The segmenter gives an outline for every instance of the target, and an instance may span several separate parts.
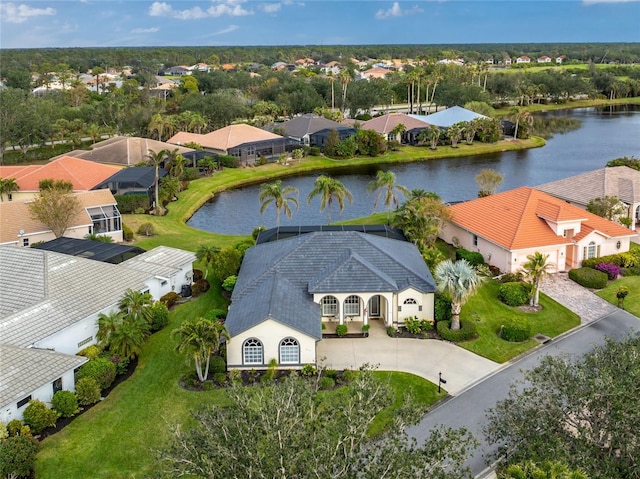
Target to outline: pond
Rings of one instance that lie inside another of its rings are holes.
[[[344,183],[354,196],[352,204],[346,203],[342,215],[334,204],[332,215],[332,222],[371,215],[376,195],[366,191],[367,184],[374,179],[377,171],[381,169],[393,171],[397,178],[397,183],[411,189],[422,189],[436,192],[447,202],[467,200],[477,197],[478,186],[474,178],[481,169],[490,168],[503,173],[504,180],[498,191],[503,191],[522,186],[534,186],[604,167],[609,160],[624,156],[640,156],[640,107],[622,106],[603,109],[589,108],[551,112],[544,115],[565,116],[579,119],[582,123],[579,129],[563,134],[557,134],[542,148],[384,166],[379,165],[334,171],[329,174]],[[259,185],[222,192],[200,208],[188,222],[191,227],[215,233],[235,235],[248,235],[257,225],[275,226],[275,208],[269,207],[262,216],[258,199]],[[300,207],[289,220],[283,213],[280,220],[281,225],[298,225],[327,224],[327,210],[320,212],[318,196],[307,205],[307,196],[321,171],[308,175],[283,178],[283,186],[298,187]],[[377,211],[384,211],[384,203],[378,205]]]

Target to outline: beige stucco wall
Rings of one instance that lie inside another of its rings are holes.
[[[278,362],[280,368],[293,367],[298,367],[305,364],[316,364],[316,340],[309,336],[274,320],[269,319],[232,338],[227,345],[227,362],[229,368],[256,369],[266,368],[270,360],[275,358]],[[280,365],[279,350],[280,343],[283,339],[291,337],[297,340],[300,346],[300,364],[296,365],[286,364]],[[242,356],[242,348],[245,340],[250,338],[255,338],[261,341],[263,346],[263,364],[257,364],[243,365]]]
[[[394,320],[399,325],[404,324],[404,319],[416,316],[420,319],[434,321],[434,293],[422,293],[412,288],[408,288],[398,293],[397,297],[397,301],[395,305],[395,316]],[[414,305],[408,304],[404,304],[404,301],[409,298],[413,299],[418,303]]]

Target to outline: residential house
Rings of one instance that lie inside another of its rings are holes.
[[[155,192],[155,167],[149,166],[144,167],[126,168],[120,170],[113,175],[94,187],[94,190],[108,189],[114,195],[147,195],[149,207],[153,204]],[[164,169],[159,167],[158,172],[159,181],[169,173]]]
[[[630,240],[635,234],[620,225],[585,211],[564,201],[530,187],[522,187],[500,193],[449,206],[452,218],[441,231],[440,238],[447,242],[482,254],[486,262],[497,267],[503,272],[517,272],[527,260],[527,256],[537,252],[549,255],[549,261],[557,272],[579,267],[583,259],[598,257],[628,251]]]
[[[162,73],[162,75],[169,76],[181,76],[192,75],[192,72],[188,66],[181,65],[183,66],[175,66],[165,69]]]
[[[147,138],[122,136],[116,136],[99,142],[93,145],[91,150],[75,150],[65,155],[86,160],[93,162],[113,165],[132,166],[147,162],[149,151],[157,152],[164,150],[173,151],[177,149],[177,153],[182,154],[188,153],[195,150],[186,147]],[[100,184],[120,169],[116,168],[110,174],[101,179]],[[92,165],[91,168],[96,168],[96,165]]]
[[[281,123],[277,123],[269,125],[264,128],[269,131],[281,131],[290,138],[302,144],[312,146],[324,147],[330,132],[336,130],[341,141],[356,134],[356,129],[352,127],[344,125],[329,119],[311,114],[306,114]]]
[[[65,236],[76,238],[83,238],[87,235],[93,233],[109,236],[116,242],[123,242],[123,236],[121,216],[115,199],[109,190],[104,189],[99,190],[73,193],[81,206],[70,222],[65,232]],[[55,236],[51,229],[31,216],[29,205],[34,200],[0,202],[0,245],[12,245],[22,247],[28,247],[36,243],[52,240]]]
[[[360,128],[364,130],[373,130],[383,135],[386,140],[395,140],[404,143],[415,144],[418,135],[430,125],[423,120],[415,118],[403,113],[389,113],[371,119],[362,123]],[[401,134],[391,134],[399,125],[404,125],[405,131]]]
[[[561,64],[565,62],[567,59],[568,58],[564,55],[560,55],[562,56],[558,56],[555,61],[556,61],[557,64]]]
[[[247,166],[256,164],[262,157],[269,159],[278,158],[282,154],[293,150],[298,146],[298,142],[270,132],[245,124],[234,124],[206,134],[201,134],[182,132],[178,133],[167,141],[175,145],[182,145],[193,142],[201,146],[206,150],[218,154],[229,155],[238,158],[241,165]]]
[[[323,323],[344,324],[359,330],[365,325],[381,328],[402,325],[407,317],[415,317],[433,322],[436,286],[429,270],[415,245],[411,243],[355,231],[317,231],[257,245],[246,252],[232,297],[231,306],[225,323],[231,337],[227,344],[228,368],[265,368],[273,358],[281,368],[298,368],[304,365],[317,363],[316,346],[322,337]]]
[[[356,72],[356,80],[369,80],[378,78],[379,79],[383,79],[387,77],[393,71],[388,68],[378,67],[374,67],[369,69],[362,72]]]
[[[98,165],[86,160],[65,155],[54,159],[45,165],[19,166],[0,166],[0,178],[14,178],[19,188],[6,199],[17,201],[24,201],[33,199],[39,192],[39,185],[42,180],[49,179],[71,182],[73,191],[77,192],[90,190],[96,185],[117,172],[120,168],[110,165]]]
[[[552,60],[549,56],[543,55],[545,56],[542,56],[537,59],[537,63],[551,63],[552,61]]]
[[[617,166],[598,169],[538,186],[535,188],[585,210],[590,201],[598,198],[602,198],[606,196],[618,198],[624,211],[623,215],[632,219],[631,230],[640,230],[640,172],[626,166]]]
[[[198,72],[209,73],[211,72],[211,68],[208,64],[200,62],[201,63],[196,63],[196,64],[189,67],[189,69],[193,72]]]
[[[531,59],[527,56],[523,56],[525,55],[518,57],[516,60],[516,64],[527,64],[531,62]]]
[[[509,57],[505,57],[503,60],[503,64],[507,66],[510,66],[512,63],[512,59]]]
[[[71,356],[88,346],[96,343],[97,321],[99,314],[118,310],[118,305],[127,290],[149,291],[156,300],[163,291],[171,291],[171,277],[163,277],[179,268],[181,272],[189,270],[174,286],[179,290],[182,282],[191,282],[190,266],[194,258],[193,253],[167,248],[147,252],[146,262],[112,264],[31,248],[18,248],[0,245],[0,289],[3,293],[0,305],[0,387],[0,421],[4,422],[21,417],[30,399],[38,399],[49,402],[56,391],[62,389],[74,391],[74,371],[87,360],[81,357]]]
[[[422,115],[410,114],[408,116],[417,120],[443,128],[447,128],[457,123],[468,121],[472,121],[478,118],[489,118],[485,116],[459,106],[455,106],[427,115]]]

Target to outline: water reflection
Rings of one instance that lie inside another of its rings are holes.
[[[375,195],[367,193],[366,188],[379,169],[395,171],[398,183],[410,189],[419,188],[436,192],[446,201],[459,201],[476,197],[478,188],[474,177],[481,169],[491,168],[501,172],[505,178],[500,191],[526,185],[533,186],[603,167],[609,160],[624,156],[640,156],[640,108],[623,106],[603,109],[588,108],[547,113],[546,115],[569,116],[582,120],[582,128],[549,139],[546,146],[541,148],[449,159],[433,160],[385,167],[371,166],[332,171],[331,175],[342,180],[355,197],[352,205],[346,204],[342,215],[335,206],[332,215],[333,222],[372,214]],[[192,227],[217,233],[248,235],[258,225],[275,226],[275,212],[272,207],[260,216],[258,199],[259,185],[222,193],[201,208],[188,222]],[[281,225],[322,224],[327,223],[327,212],[319,212],[319,197],[307,205],[306,198],[316,177],[323,172],[318,172],[311,175],[283,179],[283,184],[297,187],[300,192],[300,208],[291,219],[281,216]],[[384,206],[379,205],[378,211],[384,211]]]

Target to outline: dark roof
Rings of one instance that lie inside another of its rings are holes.
[[[410,286],[425,293],[436,292],[437,288],[429,270],[416,247],[411,243],[355,231],[318,231],[285,239],[256,245],[246,252],[232,297],[232,303],[226,322],[230,335],[234,336],[255,326],[268,319],[272,319],[317,339],[321,338],[320,306],[313,302],[313,293],[347,292],[352,293],[377,291],[384,292],[398,292]]]
[[[131,185],[135,185],[141,188],[147,189],[153,186],[155,181],[155,168],[144,166],[142,167],[134,167],[124,168],[94,187],[93,189],[98,189],[109,188],[109,183],[127,183]],[[159,170],[159,179],[167,175],[167,171],[161,168]]]
[[[282,226],[265,230],[260,232],[255,243],[260,244],[318,231],[355,231],[403,241],[408,241],[401,230],[382,224],[376,224],[374,225],[322,225]]]
[[[310,114],[307,114],[287,121],[282,123],[273,124],[266,128],[267,130],[271,131],[275,128],[282,128],[286,133],[286,135],[295,138],[300,139],[308,135],[316,133],[325,130],[351,130],[356,131],[352,127],[346,126],[334,121],[321,117]]]
[[[138,247],[89,240],[61,237],[41,244],[34,245],[33,248],[75,256],[113,264],[118,264],[126,260],[145,252],[146,251]]]

